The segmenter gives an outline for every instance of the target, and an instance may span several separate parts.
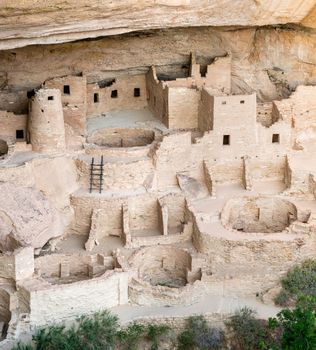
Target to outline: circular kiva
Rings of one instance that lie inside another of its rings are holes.
[[[221,213],[221,220],[224,227],[242,232],[251,233],[266,233],[281,232],[294,221],[297,220],[297,209],[295,205],[289,201],[284,199],[261,196],[255,196],[251,197],[246,197],[229,199]]]
[[[126,128],[122,128],[120,129],[117,128],[113,129],[105,129],[95,132],[92,136],[88,137],[88,142],[95,144],[102,147],[136,147],[145,146],[150,144],[154,141],[155,137],[154,131],[146,129],[136,128],[138,129]]]
[[[192,259],[190,253],[184,250],[173,247],[161,246],[155,247],[147,247],[142,249],[133,256],[132,257],[130,262],[132,267],[137,267],[139,277],[153,286],[164,286],[174,288],[179,288],[185,286],[187,283],[187,273],[191,268]]]

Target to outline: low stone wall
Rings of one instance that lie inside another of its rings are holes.
[[[157,286],[153,286],[149,283],[142,280],[137,279],[133,279],[129,286],[129,298],[131,302],[139,305],[158,306],[185,305],[189,305],[200,300],[202,296],[206,294],[207,290],[205,284],[197,281],[193,284],[189,284],[183,287],[179,288],[171,288],[159,285]]]
[[[279,282],[280,277],[286,273],[288,269],[306,259],[314,257],[315,237],[313,233],[291,233],[287,232],[268,234],[248,234],[241,232],[229,232],[225,235],[219,234],[217,230],[223,230],[218,226],[214,226],[212,230],[208,229],[207,231],[200,225],[195,222],[193,234],[193,243],[197,250],[207,256],[209,261],[209,278],[205,275],[204,281],[210,280],[210,286],[212,293],[222,289],[223,294],[235,293],[237,295],[253,295],[259,292],[269,289]],[[311,232],[315,232],[314,228]]]
[[[155,137],[155,132],[151,130],[138,128],[115,128],[111,129],[107,128],[95,132],[90,136],[88,137],[87,141],[90,143],[105,147],[121,147],[125,148],[145,146],[150,144],[154,141]]]
[[[24,280],[18,286],[18,291],[19,295],[24,294],[24,302],[28,302],[30,313],[30,323],[33,328],[63,321],[69,319],[73,319],[81,315],[93,313],[111,307],[128,303],[128,273],[117,270],[112,271],[108,271],[100,277],[64,285],[51,285],[35,279],[31,280]]]

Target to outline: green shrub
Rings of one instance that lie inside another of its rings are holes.
[[[227,328],[231,334],[232,349],[237,350],[255,350],[270,349],[275,342],[266,321],[257,319],[255,317],[255,312],[251,309],[244,307],[236,312],[229,320],[225,323]]]
[[[162,336],[166,335],[171,329],[166,325],[151,325],[146,326],[138,323],[133,323],[125,328],[119,328],[118,318],[106,311],[95,314],[91,316],[83,316],[79,318],[74,326],[68,329],[63,325],[53,326],[38,330],[38,331],[33,337],[34,346],[30,345],[24,345],[19,343],[13,350],[88,350],[112,350],[118,347],[123,350],[139,350],[138,346],[141,339],[146,339],[151,342],[151,350],[157,350]]]
[[[116,336],[118,331],[119,325],[117,316],[113,315],[107,311],[95,313],[92,317],[84,316],[79,319],[79,324],[77,328],[76,333],[70,334],[73,338],[76,334],[80,341],[80,345],[82,349],[105,350],[110,350],[115,344]]]
[[[282,306],[287,306],[291,304],[296,302],[300,296],[316,296],[316,260],[309,259],[305,261],[299,266],[297,266],[290,270],[285,277],[281,280],[282,288],[281,292],[277,295],[275,299],[275,303]]]
[[[18,346],[15,346],[11,349],[14,350],[32,350],[34,349],[32,345],[28,344],[25,345],[20,343],[20,342],[16,345]]]
[[[316,315],[314,306],[315,304],[315,296],[312,301],[305,298],[302,298],[306,300],[301,300],[294,310],[287,309],[283,310],[274,318],[269,319],[269,325],[272,330],[277,328],[282,329],[281,347],[275,347],[275,349],[286,350],[316,350]]]
[[[287,291],[283,289],[275,296],[274,300],[275,304],[276,304],[280,306],[289,306],[291,298],[291,294]]]
[[[170,330],[170,327],[166,325],[162,324],[163,325],[157,325],[153,324],[147,326],[147,339],[151,341],[151,350],[158,350],[159,342],[162,336],[167,334]]]
[[[36,345],[36,350],[76,350],[81,349],[90,350],[111,350],[115,344],[116,336],[118,329],[118,321],[117,317],[112,315],[109,312],[106,311],[97,313],[92,316],[83,316],[78,319],[77,325],[67,330],[64,326],[54,326],[39,330],[33,338]]]
[[[125,328],[118,331],[117,336],[118,339],[121,345],[122,349],[131,350],[138,350],[138,345],[140,340],[144,335],[146,331],[146,327],[144,325],[136,323],[132,323],[132,324]]]
[[[186,323],[186,327],[184,331],[178,336],[178,350],[191,350],[195,348],[203,350],[209,349],[218,350],[226,348],[226,339],[224,331],[220,329],[216,328],[209,327],[206,320],[204,316],[194,316],[187,319]]]

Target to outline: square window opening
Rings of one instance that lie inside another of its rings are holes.
[[[111,98],[117,98],[118,96],[118,91],[116,90],[112,90],[111,93]]]
[[[94,103],[98,103],[99,101],[99,94],[98,93],[94,93]]]
[[[54,96],[48,96],[48,100],[52,101],[53,99],[54,101]]]
[[[278,134],[273,134],[272,137],[272,143],[279,143],[280,141],[280,135]]]
[[[228,103],[226,101],[222,101],[222,105],[226,105]]]
[[[24,130],[16,130],[16,139],[24,139]]]
[[[134,88],[134,97],[140,97],[140,88]]]
[[[241,99],[240,104],[245,104],[245,102],[246,101],[242,100]]]
[[[69,95],[70,95],[70,86],[68,85],[64,85],[63,88],[63,93]]]
[[[223,145],[230,145],[230,135],[223,135]]]

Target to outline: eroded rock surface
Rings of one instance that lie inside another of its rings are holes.
[[[151,32],[140,35],[130,35],[110,37],[94,41],[84,41],[57,45],[35,46],[0,52],[0,84],[3,88],[0,97],[0,109],[12,111],[16,113],[27,112],[27,91],[39,86],[49,78],[83,73],[87,75],[88,82],[96,82],[130,74],[145,74],[152,65],[157,66],[157,73],[172,77],[185,76],[188,72],[190,51],[196,51],[200,63],[209,64],[210,57],[223,56],[230,52],[232,59],[232,89],[234,94],[257,92],[258,99],[267,101],[288,97],[298,85],[316,85],[316,62],[314,51],[316,44],[316,34],[299,28],[293,29],[268,27],[268,28],[228,30],[209,28],[197,28],[175,29]]]
[[[1,251],[9,251],[22,246],[31,246],[35,248],[41,247],[51,238],[56,236],[60,233],[58,230],[58,219],[55,212],[51,207],[44,195],[34,189],[15,186],[9,183],[0,183],[0,247]]]
[[[0,49],[9,49],[34,44],[60,43],[70,41],[151,29],[176,27],[211,26],[250,26],[289,23],[302,23],[306,26],[315,28],[315,0],[298,1],[294,0],[271,0],[267,1],[255,0],[238,1],[234,0],[215,1],[201,0],[133,0],[105,1],[97,0],[93,1],[79,0],[57,1],[53,0],[36,2],[29,0],[20,1],[14,0],[3,0],[0,12],[1,20]]]

